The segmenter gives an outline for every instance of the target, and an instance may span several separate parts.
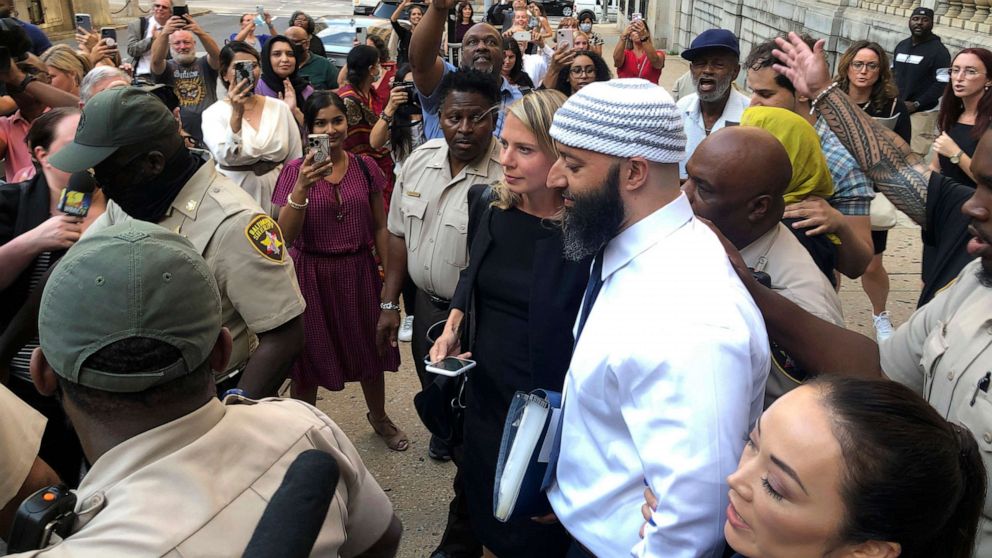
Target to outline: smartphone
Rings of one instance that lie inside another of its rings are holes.
[[[637,12],[634,12],[631,17],[631,21],[634,22],[641,21],[643,18],[641,13]]]
[[[513,39],[518,42],[525,42],[531,40],[531,33],[528,31],[521,31],[513,33]]]
[[[75,23],[76,27],[84,30],[88,32],[93,32],[92,24],[92,20],[90,14],[86,13],[76,13],[75,16]]]
[[[248,84],[248,91],[254,91],[255,81],[254,76],[255,62],[251,61],[238,61],[234,63],[235,80],[235,84],[232,84],[232,88],[237,83],[239,83],[244,80],[247,80]]]
[[[355,29],[356,39],[359,45],[363,45],[366,43],[367,35],[367,29],[363,27],[356,27]]]
[[[109,46],[116,46],[117,42],[117,36],[116,29],[112,28],[105,28],[107,27],[101,29],[101,37],[105,42]]]
[[[527,24],[529,29],[534,29],[538,27],[539,23],[538,18],[534,16],[530,16],[528,20],[528,24]]]
[[[447,357],[438,362],[432,363],[426,365],[426,371],[445,376],[454,377],[459,375],[476,366],[476,362],[471,360],[452,357]]]
[[[307,147],[309,152],[313,152],[314,154],[313,163],[319,163],[325,161],[329,158],[329,134],[309,134],[307,140]]]
[[[172,15],[178,17],[182,17],[190,13],[189,11],[186,0],[174,0],[173,5],[172,11]]]
[[[256,26],[261,26],[265,25],[265,21],[264,8],[260,5],[256,5],[256,16],[254,19]]]
[[[573,29],[569,28],[565,28],[557,30],[557,45],[566,45],[566,48],[569,49],[573,48],[574,44],[574,33]]]

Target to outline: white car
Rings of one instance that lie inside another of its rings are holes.
[[[618,0],[576,0],[574,4],[574,16],[580,20],[587,14],[592,15],[594,23],[601,23],[605,22],[603,15],[603,2],[607,2],[608,16],[608,21],[616,21],[617,17],[618,4]]]
[[[378,3],[378,0],[353,0],[353,15],[371,15],[375,9]]]

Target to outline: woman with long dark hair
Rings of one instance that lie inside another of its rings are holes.
[[[291,373],[293,397],[315,404],[318,386],[337,391],[343,389],[346,382],[359,381],[368,407],[367,420],[391,450],[404,451],[410,446],[406,434],[393,423],[385,411],[384,370],[398,370],[399,354],[395,347],[380,356],[374,343],[382,283],[371,248],[374,244],[384,268],[388,265],[386,244],[388,236],[382,193],[386,183],[384,175],[369,157],[348,153],[344,148],[349,126],[344,100],[332,92],[318,91],[304,104],[307,134],[324,134],[328,136],[329,156],[325,161],[317,162],[313,151],[288,163],[280,174],[271,202],[279,208],[278,221],[293,258],[300,287],[307,304],[304,317],[306,339],[303,353],[296,359]]]
[[[227,44],[221,51],[219,75],[228,92],[226,98],[213,104],[202,113],[203,140],[217,163],[219,172],[229,178],[252,196],[268,214],[272,211],[271,201],[273,188],[284,161],[299,158],[302,154],[302,143],[300,131],[289,104],[273,97],[255,94],[247,80],[237,81],[235,73],[235,62],[249,62],[253,64],[254,79],[258,80],[259,54],[250,46],[238,40]],[[276,42],[274,37],[266,46]]]
[[[912,135],[910,117],[905,105],[899,98],[899,92],[891,72],[888,57],[884,49],[874,41],[855,41],[840,58],[835,79],[840,87],[853,102],[909,143]],[[872,230],[871,235],[874,248],[874,255],[861,278],[862,286],[872,305],[873,324],[876,331],[876,338],[880,342],[892,334],[893,329],[886,307],[889,290],[889,277],[883,265],[883,254],[887,245],[888,230]],[[876,191],[875,204],[887,201]]]
[[[337,91],[345,104],[348,123],[348,131],[344,146],[345,151],[358,155],[368,155],[374,159],[386,178],[386,187],[382,190],[387,199],[391,196],[395,177],[394,172],[394,163],[387,148],[373,148],[370,141],[370,133],[375,125],[383,116],[385,104],[373,87],[381,72],[378,49],[367,45],[359,45],[352,48],[347,57],[346,83]]]
[[[992,67],[992,52],[983,48],[967,48],[959,52],[952,60],[950,70],[950,80],[941,99],[938,123],[940,134],[933,144],[933,150],[939,155],[931,162],[931,168],[963,184],[975,187],[975,180],[970,168],[971,160],[979,140],[988,128],[992,117],[992,95],[988,92],[992,84],[992,76],[988,75]]]
[[[426,141],[423,130],[422,113],[415,92],[412,96],[409,90],[400,83],[410,78],[410,65],[406,64],[398,69],[393,80],[389,98],[381,115],[370,133],[369,141],[372,149],[389,148],[395,167],[396,175],[401,171],[403,163],[410,153]],[[389,198],[386,202],[388,212]]]
[[[456,14],[458,14],[458,20],[455,27],[455,35],[451,42],[460,44],[464,35],[471,26],[475,24],[474,19],[474,10],[470,1],[461,1],[456,8]]]
[[[303,126],[302,107],[306,99],[313,93],[314,89],[303,76],[299,75],[298,71],[303,59],[303,52],[302,48],[283,35],[275,35],[267,41],[261,52],[261,78],[256,85],[255,93],[283,100],[290,108],[298,123]]]
[[[512,85],[534,89],[534,84],[532,78],[523,69],[523,56],[518,42],[511,37],[503,37],[504,58],[501,73]]]
[[[724,535],[738,558],[806,557],[967,558],[972,557],[986,494],[986,473],[978,443],[969,430],[945,420],[931,405],[910,388],[896,382],[822,376],[782,396],[763,414],[750,434],[737,470],[728,477],[729,499]],[[651,520],[655,499],[647,492],[648,501],[641,509],[646,520]]]
[[[603,58],[594,52],[586,50],[587,51],[573,51],[574,56],[565,64],[557,65],[554,59],[548,73],[543,80],[546,88],[551,87],[569,96],[590,83],[602,81],[609,81],[613,76],[608,66]],[[556,53],[555,58],[556,60],[560,53]]]

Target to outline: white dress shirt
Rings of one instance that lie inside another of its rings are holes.
[[[687,178],[685,163],[692,155],[695,149],[708,135],[701,112],[698,94],[694,93],[678,100],[677,106],[683,118],[686,137],[685,157],[680,163],[680,177],[683,179]],[[732,84],[731,91],[722,115],[714,124],[708,133],[712,133],[728,125],[735,125],[739,124],[744,111],[750,105],[750,99],[738,91]]]
[[[706,225],[695,219],[685,194],[617,235],[606,247],[602,275],[604,283],[581,334],[566,377],[561,446],[555,483],[548,493],[556,515],[572,536],[598,556],[717,557],[722,552],[725,511],[728,505],[726,477],[735,470],[748,432],[760,414],[770,358],[763,318],[730,265],[722,245]],[[639,537],[645,478],[660,502],[642,542]]]

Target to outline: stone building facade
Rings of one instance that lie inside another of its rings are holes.
[[[854,41],[863,39],[876,41],[891,53],[899,41],[909,36],[908,21],[911,10],[920,5],[920,0],[628,0],[621,6],[620,25],[625,24],[632,13],[639,11],[651,25],[659,47],[677,51],[687,48],[693,37],[706,29],[718,27],[732,30],[740,38],[742,57],[757,43],[790,31],[809,34],[815,38],[826,40],[826,50],[831,63]],[[979,46],[992,49],[992,17],[989,0],[922,0],[922,6],[934,9],[936,14],[934,30],[953,55],[964,47]]]

